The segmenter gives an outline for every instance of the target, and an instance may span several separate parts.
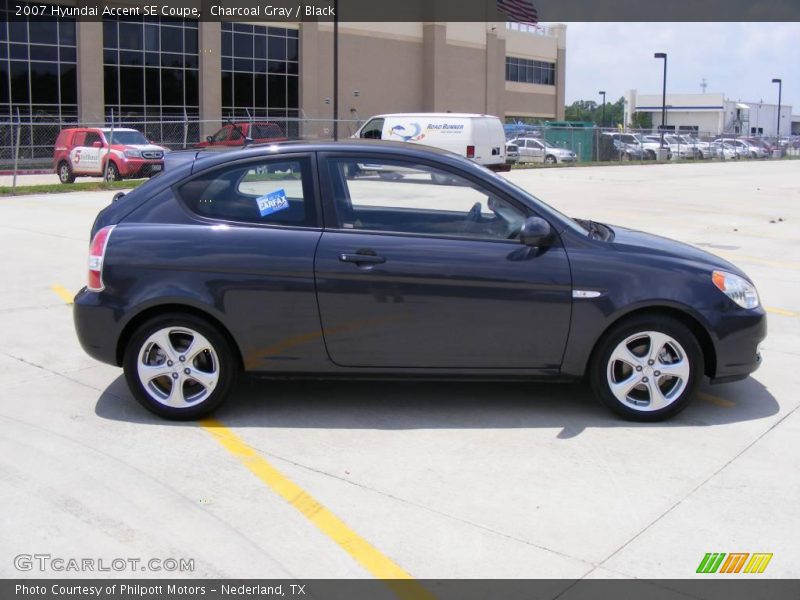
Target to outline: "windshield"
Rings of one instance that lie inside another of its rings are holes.
[[[150,143],[141,132],[135,131],[120,131],[116,130],[112,132],[111,130],[104,132],[109,144],[132,145],[146,145]]]

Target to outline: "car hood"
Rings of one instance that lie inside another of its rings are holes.
[[[609,226],[613,229],[615,236],[612,243],[615,247],[629,251],[634,249],[643,254],[654,256],[668,257],[679,261],[688,266],[700,269],[722,269],[749,279],[740,269],[728,261],[711,253],[691,245],[653,234],[617,226]]]

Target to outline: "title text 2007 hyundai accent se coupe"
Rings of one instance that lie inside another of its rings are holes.
[[[230,392],[240,370],[278,377],[473,378],[498,379],[588,378],[599,399],[622,417],[649,422],[670,417],[685,407],[703,376],[717,382],[742,379],[758,367],[767,322],[754,285],[742,271],[724,260],[690,246],[630,229],[568,218],[508,181],[457,155],[400,143],[348,141],[335,143],[288,143],[214,155],[200,151],[178,168],[149,181],[100,212],[91,232],[88,285],[78,293],[73,309],[82,348],[98,360],[122,366],[133,396],[151,411],[168,418],[197,418],[215,409]]]

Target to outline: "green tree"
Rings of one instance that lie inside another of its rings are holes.
[[[623,123],[624,115],[624,98],[620,97],[616,102],[607,102],[605,106],[605,119],[603,123],[603,105],[593,100],[577,100],[570,105],[565,107],[565,120],[585,121],[589,121],[593,122],[599,126],[613,127]]]

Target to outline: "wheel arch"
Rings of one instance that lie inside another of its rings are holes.
[[[215,328],[228,340],[235,353],[235,359],[239,367],[243,367],[243,360],[240,347],[226,326],[217,318],[208,312],[191,305],[176,303],[169,303],[152,306],[144,309],[131,318],[124,326],[117,341],[115,356],[117,365],[122,365],[125,349],[135,331],[146,321],[161,315],[171,313],[182,313],[202,319]]]
[[[670,316],[683,324],[690,330],[697,340],[703,353],[704,374],[712,379],[715,375],[717,366],[717,359],[715,346],[709,332],[696,317],[685,310],[672,306],[658,305],[641,307],[619,315],[608,323],[596,340],[593,346],[587,362],[587,374],[588,366],[592,364],[601,342],[612,328],[627,320],[646,315],[659,316]]]

